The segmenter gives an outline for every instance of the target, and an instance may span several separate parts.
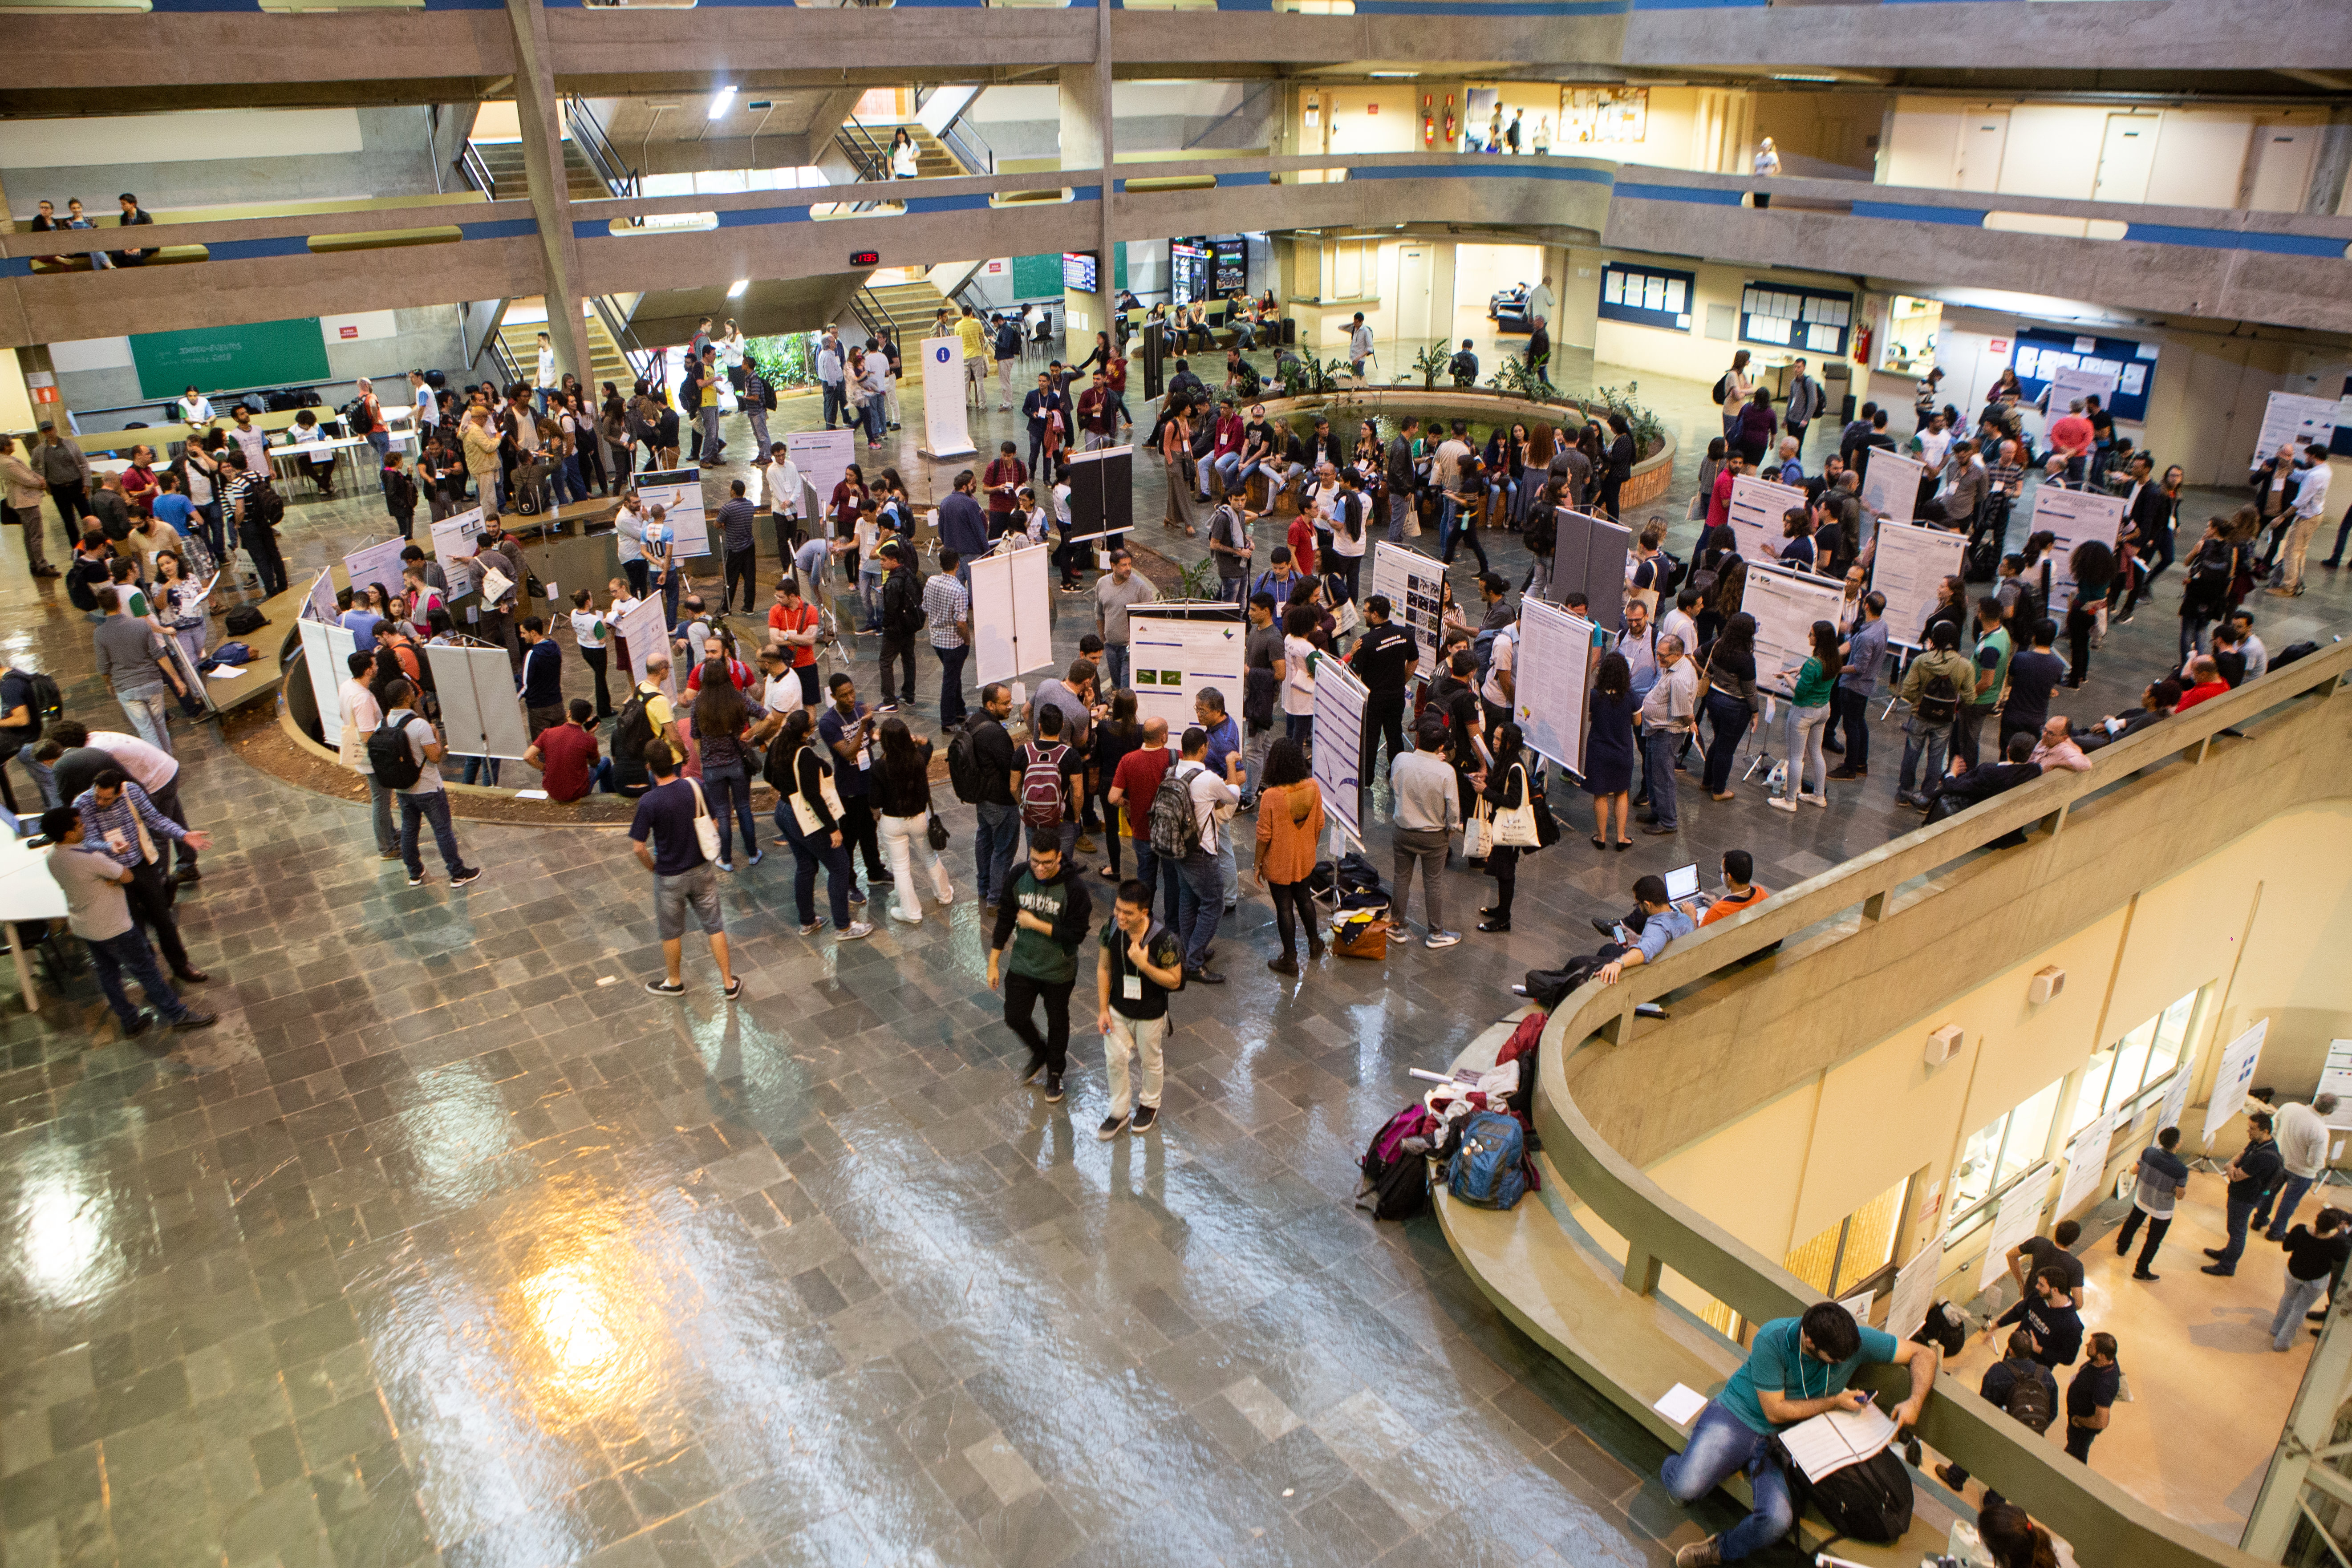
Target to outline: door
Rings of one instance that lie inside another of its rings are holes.
[[[1399,342],[1398,358],[1401,363],[1409,363],[1403,345],[1412,345],[1414,352],[1431,338],[1433,258],[1430,247],[1408,245],[1398,247],[1395,334]]]
[[[2301,212],[2306,200],[2320,128],[2315,124],[2257,124],[2246,206],[2254,211]]]
[[[1992,192],[1996,191],[2009,129],[2010,112],[2006,107],[1981,105],[1964,108],[1956,148],[1950,188],[1961,191]]]
[[[2093,200],[2144,204],[2154,165],[2160,116],[2150,114],[2110,114],[2107,118]]]

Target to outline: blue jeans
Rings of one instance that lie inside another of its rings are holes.
[[[64,804],[59,795],[55,781],[53,769],[36,761],[33,755],[39,742],[32,742],[21,745],[16,753],[16,760],[37,786],[45,809],[52,809]]]
[[[663,604],[667,628],[675,634],[677,627],[678,603],[682,574],[673,567],[664,577],[658,585]]]
[[[2305,1315],[2326,1292],[2330,1281],[2326,1274],[2307,1281],[2289,1274],[2271,1326],[2274,1352],[2284,1352],[2290,1349],[2304,1322]]]
[[[835,931],[845,930],[852,923],[850,896],[855,887],[855,876],[846,847],[832,845],[829,835],[811,836],[802,833],[788,801],[780,803],[774,813],[774,822],[792,849],[795,861],[794,894],[801,925],[809,925],[815,921],[814,893],[819,865],[825,869],[831,918]]]
[[[1115,691],[1126,688],[1129,684],[1130,670],[1129,643],[1105,643],[1102,669],[1108,691]]]
[[[1717,1542],[1721,1560],[1735,1563],[1786,1536],[1795,1519],[1785,1474],[1767,1455],[1768,1437],[1753,1432],[1719,1403],[1710,1401],[1702,1412],[1683,1453],[1665,1459],[1660,1476],[1671,1498],[1685,1506],[1697,1502],[1735,1474],[1747,1472],[1753,1492],[1753,1511]]]
[[[717,461],[726,443],[719,432],[720,412],[715,394],[711,394],[699,412],[698,418],[703,436],[701,460],[705,462]]]
[[[1830,703],[1801,707],[1790,702],[1783,705],[1784,778],[1780,797],[1793,799],[1803,784],[1804,793],[1818,796],[1825,790],[1826,766],[1822,742],[1832,709]]]
[[[961,686],[961,671],[971,651],[968,646],[950,648],[934,647],[934,651],[940,662],[941,692],[940,714],[942,726],[963,723],[968,712]]]
[[[1225,453],[1213,458],[1209,467],[1223,479],[1223,489],[1229,496],[1239,491],[1244,482],[1240,477],[1241,458],[1238,451]],[[1202,484],[1200,493],[1204,500],[1209,496],[1205,475],[1202,475]]]
[[[1196,848],[1175,866],[1179,892],[1179,918],[1177,929],[1182,943],[1186,968],[1199,968],[1213,941],[1223,909],[1223,881],[1217,855]]]
[[[1021,820],[1017,805],[982,802],[976,805],[975,869],[982,902],[992,906],[1011,884],[1021,839]]]
[[[1669,731],[1662,725],[1646,725],[1642,731],[1644,778],[1651,813],[1655,816],[1658,825],[1670,828],[1678,826],[1675,758],[1685,739],[1685,733]]]
[[[424,877],[420,840],[420,821],[429,821],[445,868],[454,876],[465,868],[453,828],[446,791],[436,789],[423,794],[401,794],[401,855],[412,879]]]
[[[1906,739],[1898,781],[1898,795],[1914,793],[1916,782],[1932,790],[1945,776],[1948,747],[1953,727],[1948,722],[1929,723],[1914,715],[1905,722]]]
[[[499,784],[500,759],[470,756],[464,759],[465,765],[459,781],[466,785],[474,785],[478,779],[486,776],[488,786],[495,788]]]
[[[2265,1231],[2271,1240],[2282,1240],[2292,1221],[2293,1214],[2315,1183],[2315,1178],[2290,1174],[2257,1205],[2250,1222],[2252,1229]]]
[[[176,1022],[187,1016],[188,1010],[167,983],[143,932],[135,924],[119,935],[104,939],[85,939],[104,996],[126,1029],[137,1020],[140,1011],[131,1004],[124,982],[126,977],[138,980],[149,1004],[168,1021]]]
[[[1166,868],[1167,874],[1162,876],[1163,863],[1146,837],[1133,837],[1127,841],[1136,858],[1135,879],[1141,881],[1149,890],[1146,902],[1148,908],[1156,895],[1160,900],[1165,922],[1172,931],[1180,929],[1180,879],[1173,868]]]
[[[1390,515],[1386,537],[1390,543],[1403,543],[1406,519],[1411,515],[1413,502],[1410,495],[1397,495],[1392,493],[1391,498]]]
[[[747,854],[758,854],[747,765],[741,763],[704,767],[703,785],[709,809],[716,820],[719,840],[719,860],[725,863],[732,860],[732,825],[729,809],[731,801],[735,821],[740,821]]]
[[[2214,1260],[2221,1268],[2233,1271],[2245,1247],[2250,1222],[2258,1205],[2257,1199],[2242,1202],[2231,1201],[2227,1204],[2227,1239],[2223,1247]]]

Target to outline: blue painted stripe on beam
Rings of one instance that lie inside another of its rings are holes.
[[[0,258],[0,276],[12,277],[29,276],[32,271],[32,258],[28,257],[17,258]]]
[[[1614,193],[1617,196],[1641,200],[1663,201],[1696,205],[1735,206],[1741,205],[1743,193],[1708,188],[1631,183],[1621,180],[1615,183]]]
[[[535,236],[539,231],[538,223],[533,217],[490,222],[460,224],[461,238],[467,240],[481,240]]]
[[[2207,248],[2226,248],[2341,260],[2347,258],[2346,241],[2335,238],[2162,225],[2127,223],[2126,238],[2151,243]]]
[[[1986,214],[1985,210],[1948,207],[1921,205],[1856,201],[1852,205],[1852,216],[1863,218],[1927,223],[1953,226],[1982,228]]]
[[[207,258],[213,260],[257,259],[296,255],[312,254],[306,239],[301,237],[283,237],[272,238],[219,241],[205,245]]]
[[[1558,168],[1528,167],[1516,161],[1488,163],[1467,161],[1457,166],[1430,165],[1347,167],[1347,181],[1423,178],[1458,179],[1538,179],[1610,185],[1615,183],[1615,176],[1607,171],[1578,167]]]
[[[1427,0],[1356,0],[1355,15],[1488,18],[1495,17],[1560,18],[1625,14],[1631,7],[1626,0],[1445,0],[1442,3],[1431,3]],[[1221,3],[1219,9],[1237,9]]]

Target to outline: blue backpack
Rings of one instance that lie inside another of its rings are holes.
[[[1448,1170],[1447,1184],[1453,1199],[1475,1206],[1507,1211],[1527,1192],[1525,1144],[1520,1123],[1509,1115],[1487,1111],[1472,1114],[1462,1132],[1460,1142]]]

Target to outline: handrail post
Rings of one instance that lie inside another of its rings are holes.
[[[1622,1278],[1626,1288],[1638,1295],[1648,1297],[1656,1294],[1662,1283],[1663,1261],[1638,1242],[1628,1240],[1628,1253]]]

